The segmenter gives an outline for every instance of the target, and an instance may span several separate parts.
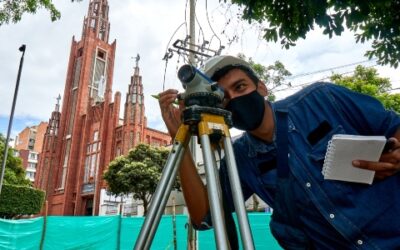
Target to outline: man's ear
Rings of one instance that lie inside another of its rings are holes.
[[[257,88],[257,92],[258,90],[259,94],[265,97],[268,96],[268,90],[264,82],[260,80],[258,83]]]

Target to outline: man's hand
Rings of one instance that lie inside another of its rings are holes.
[[[159,103],[161,111],[162,117],[164,121],[171,136],[171,137],[175,137],[181,123],[181,110],[184,106],[180,105],[180,109],[173,105],[174,101],[177,99],[178,95],[178,91],[173,89],[169,89],[159,94]]]
[[[375,179],[381,180],[387,177],[397,174],[400,170],[400,144],[399,140],[393,137],[388,140],[390,140],[391,146],[388,150],[383,152],[380,158],[379,162],[375,162],[358,160],[353,161],[353,166],[364,169],[375,170]]]

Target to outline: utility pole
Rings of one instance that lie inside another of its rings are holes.
[[[190,12],[189,37],[190,35],[189,42],[189,64],[190,64],[196,67],[195,56],[194,50],[196,49],[195,44],[195,0],[190,0]],[[196,231],[195,231],[191,222],[190,217],[188,217],[188,244],[187,246],[189,250],[196,250],[197,248],[197,236]],[[194,135],[189,143],[189,147],[192,155],[193,161],[197,168],[197,157],[196,153],[197,149],[196,137]]]
[[[169,48],[164,56],[163,60],[166,60],[166,66],[168,61],[172,57],[174,53],[181,55],[187,56],[188,60],[188,64],[197,67],[197,62],[202,62],[207,59],[213,56],[219,55],[224,47],[220,44],[219,49],[214,50],[207,47],[205,45],[210,43],[208,41],[204,41],[202,45],[197,45],[195,33],[196,29],[196,16],[195,12],[196,6],[196,0],[189,0],[189,32],[188,36],[184,39],[180,39],[176,40],[173,44],[173,48]],[[188,227],[188,249],[193,250],[197,250],[196,232],[193,228],[189,219],[187,223]],[[191,152],[192,157],[197,167],[197,149],[199,148],[197,144],[197,139],[195,135],[192,135],[188,146]]]
[[[189,33],[189,37],[190,35],[189,42],[189,64],[190,64],[196,67],[195,55],[194,51],[196,50],[195,41],[195,0],[190,0],[190,21],[189,28],[190,26]],[[189,145],[192,155],[193,160],[197,166],[197,161],[196,163],[197,157],[196,153],[197,147],[196,139],[197,138],[193,137],[192,138]]]
[[[196,66],[195,59],[195,53],[194,55],[195,47],[195,0],[190,0],[190,11],[189,30],[189,34],[190,38],[189,39],[190,43],[189,48],[190,48],[189,55],[189,64]]]

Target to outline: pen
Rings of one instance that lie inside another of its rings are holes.
[[[159,98],[159,95],[151,95],[152,97],[158,100],[159,100],[160,96]],[[178,100],[175,100],[173,103],[173,104],[178,105],[179,105]]]

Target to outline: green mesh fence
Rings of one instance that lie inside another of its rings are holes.
[[[92,250],[132,249],[139,232],[144,219],[143,217],[97,216],[93,217],[67,216],[48,216],[46,222],[43,217],[31,219],[15,220],[4,220],[0,219],[0,249],[14,249],[18,250],[25,249],[43,249],[47,250],[54,249],[94,249]],[[175,230],[173,226],[174,220],[173,216],[163,216],[158,227],[151,249],[156,250],[175,249],[174,240],[176,238],[176,245],[177,249],[187,249],[187,216],[183,215],[175,216]],[[249,217],[256,249],[266,249],[270,250],[281,249],[272,236],[268,227],[270,218],[270,214],[260,213],[250,213]],[[203,250],[209,250],[216,249],[215,244],[213,230],[198,232],[198,249]]]
[[[43,223],[43,218],[42,217],[38,218],[19,220],[6,220],[0,219],[0,249],[39,249],[42,235]]]

